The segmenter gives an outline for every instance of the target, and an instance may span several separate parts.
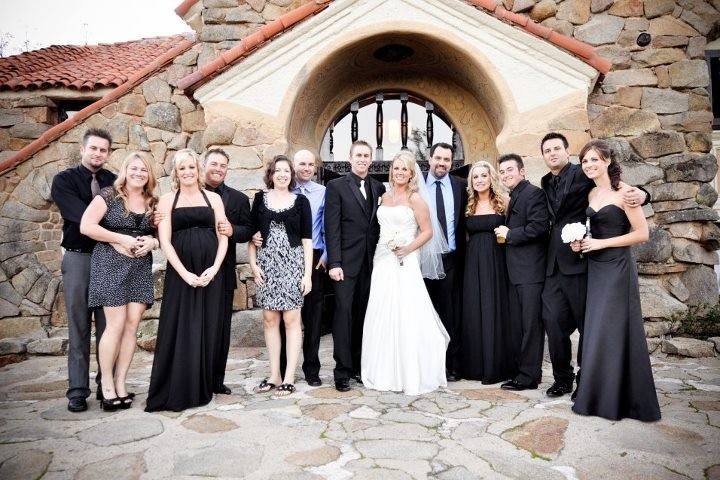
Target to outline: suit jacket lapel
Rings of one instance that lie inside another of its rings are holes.
[[[454,204],[454,220],[456,228],[460,221],[460,218],[462,214],[461,209],[462,187],[459,182],[453,182],[453,178],[450,176],[450,182],[452,187]]]
[[[360,192],[352,176],[349,173],[346,177],[349,189],[353,195],[360,205],[360,206],[367,216],[367,204],[365,199]]]
[[[377,183],[368,178],[368,185],[370,186],[370,190],[372,197],[372,212],[370,218],[371,222],[375,216],[378,208],[378,201],[379,193]]]
[[[558,200],[558,214],[561,209],[563,205],[564,200],[568,192],[574,181],[575,173],[573,164],[569,164],[568,169],[569,171],[565,174],[566,176],[563,187],[560,193],[560,197]]]
[[[522,181],[516,186],[515,191],[512,192],[510,201],[508,207],[506,217],[509,220],[512,214],[512,210],[520,195],[522,191],[526,186],[525,181]]]

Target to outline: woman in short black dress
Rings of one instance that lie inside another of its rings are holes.
[[[580,155],[583,172],[597,185],[590,191],[588,213],[591,237],[571,244],[572,250],[588,254],[587,295],[582,352],[582,371],[573,408],[576,413],[603,417],[612,420],[631,418],[643,421],[655,421],[661,418],[645,336],[640,301],[636,263],[629,246],[647,241],[649,235],[647,222],[641,206],[628,206],[623,200],[623,191],[629,187],[620,182],[621,169],[614,157],[613,149],[603,140],[592,140],[582,150]]]
[[[505,223],[504,213],[507,203],[505,191],[494,168],[487,161],[473,163],[468,176],[468,205],[466,211],[466,227],[469,237],[467,245],[463,292],[463,313],[461,353],[462,377],[466,379],[479,380],[486,384],[494,384],[514,377],[515,371],[509,317],[508,279],[505,258],[505,246],[497,242],[494,229]]]
[[[132,152],[124,159],[114,185],[104,189],[94,198],[83,215],[80,226],[81,233],[98,241],[91,256],[89,293],[88,307],[92,308],[103,307],[106,318],[106,328],[99,342],[98,355],[102,380],[102,409],[130,408],[134,395],[127,392],[125,384],[128,370],[136,347],[136,333],[142,313],[154,302],[151,270],[153,257],[148,253],[157,246],[157,240],[151,236],[154,231],[151,220],[151,214],[157,200],[154,194],[156,183],[152,168],[144,155],[138,152]]]
[[[221,265],[227,250],[227,237],[218,233],[216,228],[217,222],[226,220],[222,201],[219,195],[204,189],[204,177],[198,155],[190,149],[177,151],[173,159],[172,181],[174,189],[161,197],[158,207],[161,217],[159,228],[160,243],[168,261],[157,338],[146,411],[168,410],[177,411],[210,403],[213,393],[213,376],[217,339],[222,327],[221,311],[223,290]]]
[[[292,164],[286,156],[278,155],[269,163],[266,170],[265,181],[269,191],[257,193],[254,199],[251,214],[253,225],[262,235],[263,243],[259,250],[251,241],[248,245],[249,260],[257,286],[256,303],[263,308],[264,332],[270,363],[270,375],[254,390],[260,394],[277,388],[276,395],[283,396],[293,393],[295,371],[302,343],[302,333],[300,315],[304,296],[311,291],[312,257],[312,218],[310,204],[305,196],[293,194],[290,190],[294,187],[295,176]],[[279,325],[281,317],[284,322],[287,342],[286,347],[287,363],[284,380],[280,374],[280,357],[281,341]]]

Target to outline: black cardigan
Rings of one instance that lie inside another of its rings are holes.
[[[265,192],[259,192],[254,196],[251,212],[251,218],[253,227],[256,231],[260,231],[263,239],[263,246],[265,246],[269,235],[270,225],[271,221],[273,221],[284,224],[289,243],[291,247],[296,247],[301,245],[301,239],[312,239],[312,215],[309,201],[304,195],[298,194],[293,206],[288,209],[281,212],[276,212],[268,208],[263,200]]]

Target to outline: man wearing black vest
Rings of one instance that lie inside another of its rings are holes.
[[[570,335],[577,329],[580,335],[577,362],[580,369],[587,284],[587,259],[574,252],[562,241],[561,234],[564,225],[577,222],[586,224],[589,191],[595,187],[594,182],[587,178],[578,164],[570,163],[569,143],[561,133],[550,132],[541,140],[541,153],[550,172],[541,178],[541,185],[547,195],[551,222],[551,226],[547,258],[546,277],[542,295],[543,305],[543,322],[548,338],[548,346],[553,369],[554,383],[547,391],[548,396],[557,397],[572,392],[575,375],[571,362],[572,356]],[[629,206],[643,205],[649,201],[649,195],[643,189],[631,188],[624,196],[624,200]],[[577,378],[581,375],[578,369]]]
[[[496,228],[495,232],[498,238],[505,238],[507,245],[506,264],[511,285],[510,292],[510,321],[515,349],[517,373],[514,379],[502,384],[501,388],[509,390],[536,389],[541,380],[544,339],[542,320],[542,290],[545,279],[547,240],[547,235],[549,228],[549,216],[546,196],[543,190],[533,185],[525,179],[524,162],[519,155],[511,153],[500,157],[498,161],[498,170],[502,183],[510,190],[510,199],[506,214],[506,224]]]
[[[225,151],[219,148],[215,148],[207,151],[204,158],[206,188],[220,195],[224,205],[227,221],[219,221],[217,227],[219,233],[228,237],[228,249],[222,266],[224,290],[223,315],[221,324],[222,330],[218,336],[219,342],[216,348],[214,372],[214,394],[231,394],[231,389],[224,384],[225,371],[229,350],[234,291],[237,286],[235,269],[236,263],[236,244],[249,241],[253,233],[250,217],[250,206],[248,197],[243,193],[228,186],[224,182],[227,172],[229,157]]]

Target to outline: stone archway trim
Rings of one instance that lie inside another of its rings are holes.
[[[283,15],[276,20],[267,24],[257,31],[241,40],[239,44],[223,53],[220,57],[177,82],[179,88],[192,92],[209,81],[241,59],[251,54],[270,40],[310,17],[326,9],[335,0],[313,0]],[[464,0],[458,3],[465,3],[485,12],[502,21],[508,23],[544,40],[577,57],[603,74],[609,73],[612,65],[610,61],[598,55],[592,46],[576,39],[559,33],[534,21],[526,16],[506,10],[502,5],[496,5],[495,0]],[[175,10],[181,16],[188,12],[196,0],[187,0]],[[344,0],[346,4],[355,0]]]

